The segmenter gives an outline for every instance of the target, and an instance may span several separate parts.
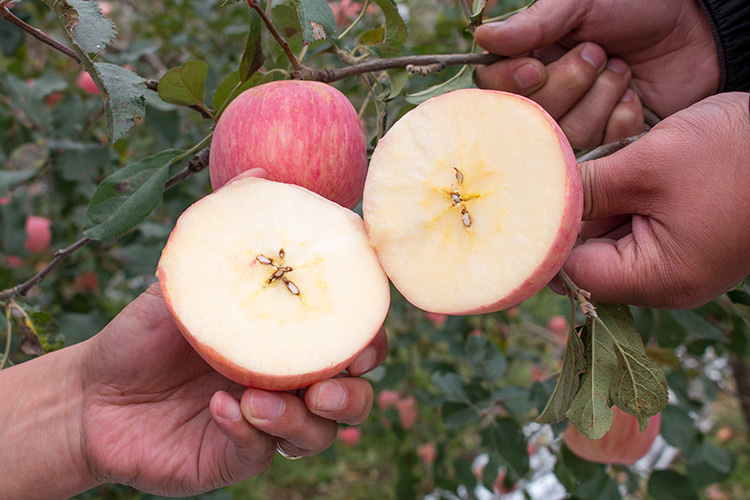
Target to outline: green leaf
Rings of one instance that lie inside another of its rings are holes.
[[[51,314],[43,312],[29,311],[24,307],[24,313],[23,322],[21,330],[23,335],[21,350],[26,353],[39,355],[56,350],[61,349],[64,345],[64,340],[57,323]]]
[[[689,478],[671,469],[654,471],[649,478],[648,485],[648,489],[649,497],[658,500],[698,500],[699,497]]]
[[[182,150],[166,150],[152,156],[127,165],[106,178],[100,185],[88,206],[84,224],[84,234],[89,238],[102,241],[114,238],[134,227],[149,215],[160,201],[169,173],[169,167]]]
[[[24,116],[37,127],[43,130],[49,129],[52,122],[52,115],[50,109],[44,105],[44,95],[39,89],[31,86],[25,81],[13,74],[7,74],[5,81],[12,108],[23,113]]]
[[[250,8],[250,13],[249,32],[244,52],[240,63],[239,74],[239,79],[242,83],[246,81],[265,63],[265,57],[262,49],[261,36],[263,24],[260,16],[256,10]]]
[[[295,0],[297,8],[300,24],[303,30],[303,40],[306,45],[314,41],[334,38],[336,31],[336,23],[334,15],[326,0]]]
[[[474,65],[464,65],[455,76],[444,82],[419,92],[405,95],[405,100],[410,103],[415,105],[425,101],[430,98],[455,90],[472,87],[473,81]]]
[[[570,407],[579,388],[580,380],[580,374],[586,370],[586,364],[583,343],[572,326],[569,330],[568,337],[562,363],[562,369],[553,393],[541,414],[537,417],[536,422],[541,423],[558,423],[565,419],[565,415]]]
[[[506,359],[502,352],[485,336],[475,336],[468,337],[466,349],[471,363],[476,372],[482,375],[486,380],[494,382],[505,374],[508,364]]]
[[[750,324],[750,293],[742,289],[736,289],[726,293],[731,302],[734,310],[749,326]]]
[[[406,40],[408,36],[408,29],[398,10],[397,3],[393,0],[373,0],[380,8],[384,14],[386,22],[386,26],[384,35],[382,41],[388,44],[399,48]]]
[[[158,91],[159,97],[164,101],[175,105],[188,106],[196,105],[204,107],[204,98],[205,84],[208,71],[208,65],[204,61],[186,61],[178,68],[171,69],[159,80]]]
[[[20,171],[4,171],[0,171],[0,197],[4,196],[12,187],[29,179],[35,175],[36,171],[32,170]]]
[[[132,127],[134,120],[145,116],[146,104],[144,94],[146,90],[145,80],[135,73],[123,67],[108,63],[95,63],[94,68],[104,90],[103,95],[105,102],[105,107],[110,143],[113,144]],[[97,76],[91,75],[96,82]]]
[[[661,417],[662,421],[660,433],[669,444],[680,449],[683,454],[688,454],[698,443],[698,430],[688,410],[682,407],[675,405],[668,405],[662,412]]]
[[[113,22],[102,14],[96,2],[88,0],[68,0],[68,4],[74,9],[77,14],[66,17],[69,23],[67,27],[72,33],[73,37],[79,46],[86,52],[90,54],[97,53],[107,45],[113,41],[117,34],[115,26]]]
[[[585,347],[586,371],[581,381],[581,385],[572,402],[566,414],[571,423],[582,433],[591,439],[601,439],[611,427],[613,417],[610,389],[613,377],[617,367],[617,363],[612,340],[596,322],[589,318],[581,333],[581,339]]]
[[[464,387],[462,379],[458,374],[450,372],[435,372],[431,377],[434,384],[443,395],[446,401],[462,403],[470,403],[471,401]]]
[[[272,7],[272,22],[277,29],[285,38],[291,50],[296,53],[300,51],[304,44],[303,31],[298,14],[297,10],[290,0],[277,4]],[[279,46],[276,43],[274,47]],[[287,56],[283,56],[285,60]]]
[[[691,482],[695,488],[701,488],[721,481],[727,478],[731,473],[734,467],[735,462],[731,455],[725,450],[703,439],[701,444],[694,450],[690,454],[687,458],[687,471]]]
[[[710,323],[695,311],[689,310],[677,310],[669,312],[673,318],[682,326],[687,330],[702,339],[724,341],[726,338],[723,332],[717,327]]]
[[[449,429],[462,429],[479,424],[479,416],[476,411],[467,404],[447,402],[442,407],[441,414],[444,425]]]
[[[402,93],[409,78],[409,73],[403,68],[388,70],[387,72],[390,83],[390,89],[388,93],[387,100],[395,99],[397,97]]]
[[[490,458],[492,463],[494,457],[499,459],[501,464],[507,467],[509,474],[516,478],[523,476],[529,469],[529,459],[525,439],[518,424],[514,421],[508,418],[498,418],[482,432],[482,438],[483,444],[489,448]],[[486,468],[490,468],[490,463]]]
[[[482,15],[487,4],[487,0],[475,0],[472,4],[470,20],[472,25],[478,25],[481,21]]]

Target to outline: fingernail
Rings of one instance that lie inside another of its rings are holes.
[[[623,74],[627,73],[628,69],[628,65],[622,60],[618,59],[610,59],[607,64],[606,68],[614,72],[619,74]]]
[[[634,97],[634,93],[632,89],[628,88],[623,94],[620,99],[620,102],[628,102],[632,101]]]
[[[602,48],[595,44],[588,43],[581,52],[581,58],[586,61],[590,64],[595,68],[600,68],[604,63],[606,59],[606,55]]]
[[[254,391],[249,399],[249,411],[252,418],[259,420],[273,420],[279,416],[283,408],[283,402],[280,397],[271,393],[260,391]]]
[[[376,361],[377,351],[374,346],[369,346],[361,353],[349,367],[348,370],[350,373],[359,375],[367,372],[373,369]]]
[[[242,418],[242,414],[239,402],[233,397],[227,394],[223,394],[219,399],[217,411],[218,415],[223,419],[231,421],[237,421]]]
[[[317,410],[328,411],[337,411],[342,409],[346,400],[346,391],[340,384],[334,381],[328,381],[321,384],[318,391],[316,403]]]
[[[539,68],[535,65],[531,63],[527,63],[517,68],[513,74],[513,77],[517,85],[522,89],[529,89],[539,84],[542,80],[542,74]]]

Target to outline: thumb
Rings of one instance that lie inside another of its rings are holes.
[[[515,14],[506,20],[498,22],[485,24],[478,27],[475,32],[475,39],[481,47],[492,53],[510,56],[516,56],[552,44],[572,31],[580,24],[589,8],[590,2],[585,0],[539,0],[530,7]]]

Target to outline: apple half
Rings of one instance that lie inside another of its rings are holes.
[[[582,184],[574,153],[559,126],[541,107],[529,99],[510,93],[478,89],[462,89],[429,99],[404,115],[381,139],[372,156],[364,190],[363,213],[370,240],[390,280],[409,302],[426,311],[449,314],[471,314],[497,311],[517,304],[538,292],[555,276],[571,251],[580,228],[583,203]]]
[[[368,345],[380,329],[389,308],[390,294],[388,281],[368,240],[362,219],[357,214],[302,187],[256,178],[244,178],[230,183],[193,204],[179,218],[160,257],[157,274],[166,303],[180,330],[198,353],[220,373],[240,384],[268,390],[288,390],[303,387],[338,374]]]

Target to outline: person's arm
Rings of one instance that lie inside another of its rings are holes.
[[[0,470],[0,498],[14,499],[25,498],[68,498],[97,484],[82,451],[83,392],[80,362],[88,346],[82,343],[0,371]]]

